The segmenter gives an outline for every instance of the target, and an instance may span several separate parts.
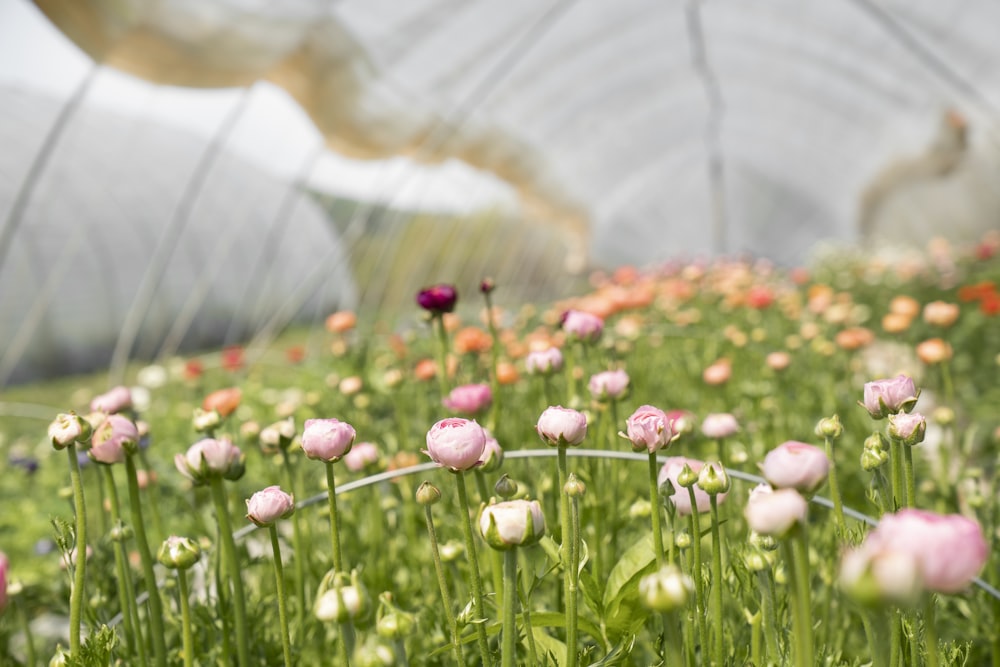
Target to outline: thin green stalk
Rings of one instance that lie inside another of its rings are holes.
[[[183,654],[184,667],[194,667],[193,638],[191,623],[190,604],[189,599],[190,595],[186,572],[184,569],[178,569],[177,573],[179,588],[179,596],[182,618]]]
[[[902,650],[901,613],[897,611],[892,613],[890,621],[891,626],[890,635],[890,663],[891,667],[899,667]]]
[[[228,509],[227,499],[222,479],[214,476],[209,480],[216,512],[225,567],[232,587],[234,619],[237,638],[237,656],[240,667],[249,667],[249,650],[246,614],[245,594]]]
[[[448,340],[447,333],[442,315],[438,314],[433,317],[433,322],[438,338],[438,381],[440,394],[440,398],[443,399],[448,395],[447,370]]]
[[[34,642],[34,638],[27,612],[19,599],[16,605],[18,618],[25,641],[26,660],[25,667],[35,667],[37,660],[37,656]]]
[[[749,621],[751,628],[751,662],[755,667],[759,667],[763,664],[762,657],[762,613],[759,611],[750,618]]]
[[[773,590],[771,584],[771,576],[769,571],[765,569],[757,572],[758,583],[761,597],[762,622],[768,661],[774,663],[780,662],[781,656],[778,640],[778,628],[776,607]]]
[[[678,624],[679,618],[673,613],[663,613],[662,620],[664,631],[663,653],[664,667],[673,667],[683,664],[683,642]]]
[[[516,625],[516,592],[517,570],[517,549],[509,549],[503,553],[504,562],[503,577],[504,592],[503,603],[503,621],[502,632],[503,636],[502,651],[502,667],[515,667],[516,661],[517,630]]]
[[[485,618],[481,578],[478,558],[471,521],[470,510],[464,472],[457,472],[456,477],[462,517],[462,522],[471,574],[474,610],[476,615],[476,626],[477,640],[482,664],[486,667],[490,667],[491,663],[485,623],[481,621]]]
[[[498,597],[497,601],[498,606],[503,604],[503,595],[505,595],[505,588],[503,584],[503,567],[502,556],[497,550],[489,549],[489,561],[494,592]],[[487,486],[484,473],[480,470],[476,469],[474,475],[481,504],[489,503],[490,499],[490,495]]]
[[[273,556],[275,579],[279,610],[279,620],[284,663],[286,667],[291,667],[292,663],[289,630],[287,614],[287,605],[281,554],[275,523],[269,526],[269,531]]]
[[[712,530],[712,601],[714,633],[714,649],[716,664],[721,665],[725,664],[726,654],[724,648],[724,624],[723,620],[722,595],[723,584],[722,573],[721,542],[719,527],[718,507],[716,494],[711,494],[710,498]]]
[[[903,454],[905,485],[907,497],[905,507],[914,507],[916,498],[912,446],[902,444],[901,447]]]
[[[952,381],[949,362],[946,360],[940,364],[943,387],[944,387],[944,393],[945,405],[950,406],[954,406],[954,386]]]
[[[831,438],[825,437],[825,446],[827,457],[830,463],[828,478],[831,498],[834,506],[834,511],[837,523],[839,537],[843,540],[847,535],[847,529],[839,486],[836,468],[837,468]]]
[[[216,591],[218,614],[221,620],[221,651],[224,663],[228,665],[232,664],[231,628],[232,624],[229,600],[229,588],[226,582],[227,577],[223,553],[221,533],[217,523],[214,556],[214,565],[216,584]]]
[[[70,598],[70,651],[74,658],[80,658],[82,610],[85,588],[87,533],[86,511],[84,493],[81,477],[76,444],[66,447],[68,456],[73,493],[75,520],[75,550],[76,556],[72,563],[74,575]]]
[[[692,577],[695,583],[695,613],[698,623],[698,634],[697,641],[703,647],[708,639],[705,605],[704,584],[702,575],[701,536],[699,515],[693,486],[687,489],[690,498],[692,511],[690,515],[690,525],[692,544]]]
[[[530,664],[535,665],[539,664],[535,639],[533,633],[530,611],[530,600],[529,593],[520,587],[521,582],[519,582],[519,598],[521,603],[523,628],[527,639],[529,652]]]
[[[326,467],[331,534],[333,566],[335,571],[339,573],[344,571],[343,566],[341,549],[339,537],[339,522],[337,509],[336,492],[333,463],[328,461]]]
[[[498,330],[493,313],[491,296],[488,291],[483,293],[487,308],[487,324],[492,338],[491,351],[491,386],[493,401],[489,423],[490,429],[495,431],[498,423],[498,417],[501,411],[501,389],[498,374],[500,343]]]
[[[894,512],[897,508],[906,506],[906,500],[904,496],[902,454],[900,450],[902,446],[896,438],[890,438],[890,464],[892,468],[891,474],[892,488],[892,511]]]
[[[888,481],[881,468],[876,468],[873,473],[878,488],[879,508],[880,513],[879,518],[884,515],[893,511],[892,508],[893,505],[892,494]]]
[[[569,575],[568,580],[567,613],[567,649],[568,657],[567,664],[573,666],[577,664],[578,626],[578,600],[580,545],[580,525],[579,502],[578,496],[572,496],[570,504],[571,519],[570,546],[570,556],[568,566]]]
[[[808,556],[808,545],[806,533],[804,526],[798,526],[787,540],[792,543],[786,548],[790,553],[790,562],[794,563],[794,590],[793,611],[797,621],[795,631],[796,649],[796,664],[802,667],[814,667],[814,646],[811,616],[811,599],[810,570]]]
[[[871,652],[873,667],[890,667],[892,663],[890,657],[890,648],[891,640],[887,637],[890,633],[887,621],[887,614],[877,612],[871,613],[863,611],[862,616]]]
[[[138,618],[134,596],[129,592],[131,579],[131,574],[128,569],[126,548],[124,542],[125,537],[120,535],[117,539],[113,537],[113,546],[118,587],[119,602],[122,615],[122,621],[125,633],[126,646],[130,655],[137,654],[141,664],[146,664],[144,640],[138,629],[142,626],[137,622],[133,624]],[[120,508],[112,470],[111,466],[100,465],[106,485],[110,508],[110,517],[113,526],[118,527],[122,525],[120,519]]]
[[[398,665],[402,667],[409,667],[409,663],[405,646],[405,641],[401,638],[397,638],[394,642],[394,647]]]
[[[136,544],[140,558],[148,597],[149,611],[148,617],[152,639],[155,664],[159,667],[167,667],[165,637],[163,626],[163,611],[153,564],[153,558],[148,545],[141,505],[134,455],[127,453],[125,459],[131,515]]]
[[[437,537],[430,504],[424,506],[426,524],[432,549],[432,555],[446,618],[452,637],[452,642],[457,665],[465,665],[461,643],[458,632],[458,628],[446,579],[440,555]]]
[[[145,490],[149,500],[148,506],[150,510],[154,535],[157,541],[164,539],[165,534],[162,527],[162,522],[159,509],[160,500],[157,485],[154,478],[154,471],[148,459],[147,453],[145,449],[139,449],[138,454],[143,469],[147,472],[148,480],[148,484]]]
[[[307,551],[303,544],[300,513],[296,512],[291,515],[293,531],[293,541],[295,568],[295,583],[298,602],[296,607],[297,627],[298,634],[303,631],[305,623],[305,610],[309,603],[307,597],[305,582],[305,576]],[[285,448],[281,449],[286,488],[294,497],[296,486],[289,451]]]
[[[569,496],[565,491],[565,485],[568,477],[567,454],[567,447],[559,444],[557,459],[558,483],[557,490],[560,498],[561,540],[560,552],[564,568],[564,596],[566,600],[566,617],[567,641],[566,648],[567,652],[566,663],[567,667],[574,667],[577,663],[577,655],[575,642],[576,636],[571,637],[574,641],[570,641],[571,624],[575,631],[575,615],[571,610],[575,610],[575,605],[571,600],[570,594],[572,574],[570,565],[572,544],[572,533]]]
[[[938,639],[936,630],[935,613],[935,603],[933,594],[927,593],[924,606],[924,631],[923,635],[925,644],[926,660],[927,667],[939,667]]]
[[[659,497],[657,480],[658,472],[658,467],[655,452],[648,452],[648,477],[651,508],[651,517],[654,552],[656,561],[657,569],[661,569],[664,565],[664,553],[663,540],[660,522],[660,509],[661,505]]]

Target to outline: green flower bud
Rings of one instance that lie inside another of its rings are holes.
[[[503,474],[495,485],[494,490],[499,497],[506,500],[514,497],[518,491],[518,486],[515,481],[511,480],[507,474]]]
[[[545,533],[545,521],[539,501],[511,500],[486,506],[480,515],[479,524],[481,534],[486,542],[493,548],[499,550],[506,550],[519,546],[525,546],[537,542]]]
[[[710,495],[716,495],[728,492],[731,486],[731,480],[721,463],[717,466],[713,465],[704,465],[702,468],[698,477],[698,486],[706,493]]]
[[[677,479],[679,485],[684,488],[689,488],[698,482],[699,478],[698,473],[694,472],[686,462],[684,466],[678,474]],[[704,466],[708,468],[712,466]]]
[[[158,561],[167,568],[174,569],[187,570],[197,563],[201,554],[201,550],[198,544],[190,538],[177,536],[170,536],[163,543],[158,553]]]
[[[746,554],[745,559],[745,563],[749,571],[758,572],[766,569],[770,566],[767,559],[760,551],[753,550]]]
[[[345,623],[349,621],[358,621],[369,615],[371,603],[367,590],[360,581],[356,571],[352,571],[349,579],[345,573],[336,573],[331,570],[324,577],[319,588],[314,606],[314,614],[318,620],[339,623]]]
[[[570,473],[568,476],[567,481],[563,489],[566,494],[571,497],[582,497],[586,492],[586,487],[584,483],[576,477],[575,473]]]
[[[376,629],[377,634],[384,639],[393,640],[403,639],[411,634],[415,625],[414,616],[400,609],[393,604],[391,594],[384,591],[379,597],[380,602],[377,614]]]
[[[440,551],[442,560],[445,562],[452,562],[462,557],[465,552],[465,547],[460,541],[452,540],[441,545]]]
[[[651,502],[647,499],[639,499],[632,503],[632,504],[629,508],[629,517],[632,519],[641,519],[651,517]]]
[[[440,501],[442,495],[440,489],[427,481],[423,481],[418,488],[415,495],[418,503],[425,506],[431,506]]]
[[[645,607],[654,611],[666,613],[671,612],[685,605],[694,587],[692,579],[683,573],[675,565],[666,565],[658,571],[643,577],[639,583],[639,594],[640,600]]]
[[[131,527],[126,524],[119,519],[110,531],[110,537],[113,542],[125,542],[133,536],[134,532]]]
[[[932,414],[932,419],[937,423],[945,427],[954,424],[956,415],[952,408],[945,406],[940,406],[935,408]]]
[[[839,439],[843,433],[843,427],[838,415],[833,415],[832,417],[820,419],[815,428],[815,434],[819,437],[832,440]]]
[[[685,549],[690,547],[692,540],[690,535],[686,532],[680,532],[676,534],[675,541],[675,545],[680,549]]]

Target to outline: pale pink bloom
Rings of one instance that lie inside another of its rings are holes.
[[[658,485],[663,485],[668,479],[674,487],[674,493],[669,498],[679,516],[685,516],[693,513],[688,489],[680,486],[677,479],[685,464],[689,466],[694,473],[699,473],[706,463],[699,460],[679,456],[668,458],[661,469],[658,476]],[[695,498],[695,507],[699,513],[709,512],[711,505],[710,496],[696,484],[692,487]],[[721,504],[727,496],[728,492],[716,495],[717,502]],[[712,466],[721,473],[721,467],[716,462]]]
[[[718,439],[734,436],[739,430],[739,425],[736,419],[732,414],[726,413],[712,413],[705,416],[701,428],[704,435],[709,438]]]
[[[137,447],[139,438],[138,428],[132,421],[122,415],[114,414],[108,417],[99,427],[94,430],[88,455],[94,461],[110,465],[124,461],[129,447]]]
[[[378,451],[376,445],[370,442],[362,442],[353,445],[351,449],[343,458],[345,466],[352,472],[359,472],[378,461],[379,457]]]
[[[956,593],[966,588],[984,567],[988,556],[988,547],[980,527],[976,522],[961,515],[941,515],[929,511],[913,509],[903,509],[894,514],[887,514],[867,538],[864,544],[874,549],[888,549],[912,554],[918,562],[924,584],[928,590],[941,593]]]
[[[575,310],[568,310],[563,318],[562,327],[571,337],[586,342],[596,342],[600,337],[602,333],[604,325],[603,319],[595,315],[586,312]]]
[[[919,562],[911,552],[886,548],[874,548],[866,541],[861,547],[847,551],[842,558],[839,577],[841,587],[859,602],[870,606],[885,603],[905,605],[915,601],[923,589],[923,580],[921,575]]]
[[[333,418],[327,419],[310,419],[305,421],[301,439],[302,449],[308,458],[328,462],[337,462],[351,450],[356,436],[356,430],[349,424]]]
[[[486,443],[479,463],[483,472],[492,472],[498,469],[502,465],[504,457],[504,452],[496,439],[492,436],[488,430],[484,428],[486,436]]]
[[[208,481],[210,477],[220,477],[231,480],[239,479],[245,471],[244,454],[228,438],[211,439],[207,438],[194,443],[184,454],[176,454],[175,459],[175,466],[182,475],[196,484],[202,484]]]
[[[766,358],[766,363],[768,367],[775,371],[782,371],[788,368],[791,363],[791,357],[787,352],[781,351],[776,351],[768,354]]]
[[[441,401],[444,407],[454,412],[471,415],[475,415],[485,411],[491,406],[493,398],[490,386],[486,384],[468,384],[456,387]]]
[[[536,430],[542,439],[551,446],[575,446],[580,444],[586,436],[587,430],[587,421],[585,415],[578,411],[558,406],[553,406],[546,409],[539,418],[536,426]]]
[[[79,441],[85,442],[91,437],[92,427],[87,421],[73,413],[64,413],[58,415],[48,428],[48,436],[56,449],[62,449]]]
[[[504,550],[537,542],[545,534],[545,521],[539,501],[512,500],[493,504],[484,507],[479,519],[479,525],[482,536],[490,546],[496,549]]]
[[[665,413],[658,408],[648,405],[643,405],[636,409],[634,413],[628,418],[626,436],[632,444],[633,450],[638,451],[646,450],[651,453],[667,448],[674,436],[671,422]]]
[[[726,383],[730,378],[732,373],[730,361],[726,360],[721,360],[715,362],[703,370],[703,380],[706,384],[714,386],[720,385]]]
[[[612,370],[603,372],[593,375],[590,379],[588,387],[593,398],[597,400],[617,399],[623,396],[629,384],[629,375],[623,370]]]
[[[774,488],[792,488],[804,494],[813,494],[825,481],[829,472],[830,462],[824,450],[815,446],[795,441],[788,441],[768,452],[761,466],[762,474]]]
[[[918,444],[923,441],[926,430],[926,419],[922,414],[914,412],[910,414],[902,413],[887,416],[889,424],[888,429],[890,436],[910,446]]]
[[[549,375],[562,369],[563,365],[563,357],[559,348],[555,347],[550,347],[541,351],[530,351],[525,360],[525,367],[528,373],[534,375]]]
[[[486,435],[484,429],[474,421],[461,418],[447,418],[434,424],[428,432],[426,437],[427,449],[423,451],[437,464],[454,472],[470,470],[478,465],[483,455],[486,444]]]
[[[695,416],[689,411],[678,409],[665,412],[670,423],[672,432],[673,430],[675,440],[692,432],[695,427]]]
[[[891,414],[902,412],[910,412],[916,404],[919,394],[911,377],[901,374],[894,378],[875,380],[864,384],[864,396],[862,404],[874,419],[881,419]]]
[[[777,537],[782,537],[797,523],[805,523],[808,510],[808,503],[797,491],[791,488],[778,489],[773,491],[765,485],[761,485],[752,492],[744,509],[744,515],[751,530],[759,534]]]
[[[270,486],[253,494],[247,501],[247,519],[259,526],[268,526],[282,518],[286,518],[294,513],[295,505],[293,496],[281,490],[279,486]]]
[[[131,393],[128,387],[122,386],[116,386],[107,392],[96,397],[91,401],[90,408],[93,411],[97,411],[111,414],[120,412],[131,408],[133,404]]]
[[[923,318],[926,323],[936,326],[945,327],[949,327],[953,325],[959,317],[960,309],[957,304],[940,301],[934,301],[925,305],[923,311]]]

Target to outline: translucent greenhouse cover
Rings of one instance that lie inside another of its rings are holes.
[[[550,232],[569,270],[625,262],[647,265],[677,255],[753,253],[787,263],[800,261],[824,238],[890,246],[944,234],[963,242],[1000,225],[1000,38],[1000,4],[989,0],[686,0],[488,0],[477,2],[450,0],[73,0],[11,0],[0,11],[9,60],[3,71],[22,74],[14,85],[0,78],[0,278],[4,287],[0,303],[1,383],[22,366],[26,374],[72,338],[78,357],[112,341],[119,356],[175,349],[184,341],[211,340],[217,328],[258,330],[292,289],[298,316],[382,292],[376,284],[352,285],[348,267],[377,207],[450,208],[455,226],[469,210],[514,207],[516,216]],[[15,49],[20,24],[43,16],[61,32],[61,51],[73,67],[43,67],[50,53]],[[301,195],[304,187],[362,200],[341,237],[314,199]],[[180,114],[101,89],[125,90],[186,91],[190,106]],[[391,264],[409,250],[402,241],[373,254],[373,263]],[[503,264],[512,279],[546,257],[536,254]],[[316,279],[315,263],[335,264],[340,274]],[[257,279],[270,290],[246,303]],[[62,95],[51,95],[53,81],[62,77]],[[53,324],[76,321],[73,332]]]

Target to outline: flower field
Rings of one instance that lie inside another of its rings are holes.
[[[0,487],[0,663],[16,665],[721,665],[1000,665],[997,461],[1000,425],[1000,235],[990,235],[972,250],[933,243],[921,257],[890,262],[841,251],[795,271],[752,260],[672,263],[645,272],[629,268],[591,277],[591,291],[555,304],[505,304],[503,285],[438,285],[421,290],[395,330],[369,313],[332,313],[321,330],[293,333],[267,348],[233,348],[131,369],[126,384],[110,388],[105,377],[69,379],[41,387],[10,387],[0,400],[4,482]]]

